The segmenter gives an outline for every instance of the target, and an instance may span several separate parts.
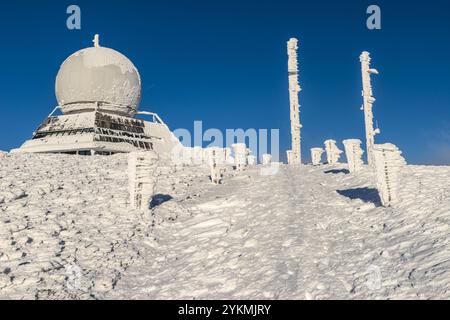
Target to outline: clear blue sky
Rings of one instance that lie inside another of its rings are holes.
[[[2,2],[0,10],[1,67],[0,78],[0,106],[1,110],[0,149],[7,150],[18,146],[27,139],[57,103],[54,94],[55,75],[64,59],[75,51],[91,45],[93,34],[100,33],[102,45],[116,49],[129,57],[139,69],[143,80],[143,95],[142,108],[158,112],[171,128],[193,128],[193,120],[202,120],[207,128],[280,128],[282,155],[290,144],[286,41],[291,37],[299,37],[301,44],[299,52],[302,91],[301,95],[303,131],[303,153],[309,156],[309,147],[322,146],[325,139],[364,138],[363,115],[359,109],[362,102],[359,55],[364,49],[372,53],[373,65],[381,74],[374,78],[374,90],[377,100],[374,111],[382,132],[376,142],[393,142],[402,149],[409,163],[426,164],[450,164],[450,2],[446,0],[412,1],[294,1],[234,0],[148,1],[128,0],[124,1],[38,1]],[[366,7],[376,3],[382,8],[382,31],[371,31],[366,28]],[[66,28],[66,7],[77,3],[82,9],[82,30],[72,32]]]

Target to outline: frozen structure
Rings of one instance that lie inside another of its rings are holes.
[[[225,165],[226,151],[224,148],[215,147],[210,147],[206,149],[205,148],[206,155],[205,159],[207,164],[211,166],[212,164]]]
[[[298,80],[298,61],[297,56],[298,44],[298,40],[292,37],[287,44],[288,58],[289,91],[290,105],[290,109],[291,131],[292,141],[291,154],[288,158],[288,164],[301,164],[301,136],[300,131],[302,127],[300,121],[300,108],[298,95],[301,90]]]
[[[362,90],[363,101],[363,105],[362,110],[364,111],[365,125],[366,140],[366,144],[368,163],[371,166],[373,166],[374,159],[373,158],[373,147],[375,143],[375,135],[379,134],[380,130],[374,128],[373,117],[373,104],[376,100],[373,96],[371,81],[371,75],[374,74],[378,75],[380,73],[375,69],[371,69],[370,64],[371,58],[368,52],[364,51],[360,57],[362,76],[363,92]]]
[[[324,149],[320,148],[312,148],[311,151],[312,164],[315,166],[317,166],[321,164],[321,161],[323,153],[325,152]]]
[[[272,156],[269,154],[263,154],[262,157],[262,164],[265,165],[270,165],[272,162]]]
[[[130,204],[134,209],[141,210],[145,210],[149,208],[150,202],[154,194],[157,181],[156,171],[158,166],[158,155],[152,151],[148,151],[146,152],[131,152],[128,156],[128,168],[129,186]]]
[[[0,158],[3,157],[4,157],[8,154],[6,152],[2,151],[0,151]]]
[[[292,163],[292,154],[293,156],[292,150],[287,150],[286,153],[287,159],[287,163],[290,164]]]
[[[235,164],[235,168],[237,171],[241,171],[245,169],[247,166],[247,161],[248,151],[246,146],[245,143],[237,143],[232,145],[234,156]]]
[[[364,163],[362,159],[362,156],[364,152],[361,147],[362,142],[358,139],[349,139],[343,141],[344,146],[349,169],[350,173],[356,172],[362,169]]]
[[[170,157],[171,149],[181,144],[157,114],[138,110],[141,99],[141,80],[138,70],[128,58],[115,50],[100,46],[98,35],[94,40],[94,47],[83,49],[73,54],[64,61],[60,68],[56,78],[55,91],[58,105],[34,133],[32,139],[27,141],[18,149],[12,152],[49,153],[59,153],[89,155],[97,154],[104,155],[137,151],[144,151],[153,150],[161,156]],[[143,116],[149,117],[151,121],[145,121],[136,117]],[[62,115],[52,116],[59,109]]]
[[[387,207],[393,205],[399,201],[398,194],[400,183],[400,177],[402,168],[406,165],[406,161],[402,156],[402,152],[393,144],[388,143],[386,144],[374,145],[373,153],[374,155],[374,164],[376,176],[376,183],[383,206]]]
[[[329,139],[331,140],[326,140],[324,143],[327,156],[327,160],[328,164],[333,165],[339,162],[340,157],[343,152],[336,146],[336,142],[337,141]]]
[[[210,168],[210,176],[212,183],[216,184],[220,184],[222,180],[223,174],[225,170],[225,149],[216,147],[214,147],[206,149],[207,153],[207,162]]]
[[[257,157],[253,155],[249,155],[248,157],[247,155],[247,162],[249,166],[253,166],[257,164]]]

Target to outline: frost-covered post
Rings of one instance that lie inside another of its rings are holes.
[[[210,176],[212,183],[216,184],[220,184],[222,180],[222,175],[224,170],[225,156],[225,149],[214,147],[206,149],[208,154],[207,158],[208,164],[210,167]]]
[[[377,187],[383,206],[390,206],[395,204],[399,201],[398,194],[400,183],[401,170],[406,164],[406,160],[401,156],[402,152],[393,144],[388,143],[386,144],[374,145],[374,159]]]
[[[158,155],[152,151],[148,151],[146,152],[133,152],[128,154],[128,169],[129,187],[130,203],[133,208],[140,210],[145,210],[149,208],[150,201],[154,195],[157,180],[156,173],[158,165]]]
[[[373,92],[371,82],[371,75],[374,74],[378,75],[380,73],[375,69],[370,69],[370,63],[371,59],[369,53],[365,51],[361,54],[360,58],[362,74],[363,92],[362,90],[363,102],[364,102],[363,106],[365,122],[366,142],[367,156],[368,160],[368,164],[373,167],[373,147],[375,143],[375,135],[379,134],[380,130],[374,128],[373,117],[373,104],[376,100],[373,96]]]
[[[301,130],[302,126],[300,122],[300,107],[298,94],[301,90],[298,79],[298,58],[297,54],[298,46],[298,40],[295,38],[291,38],[287,44],[288,58],[289,56],[288,63],[289,87],[290,107],[291,132],[292,142],[291,153],[289,164],[301,164]]]
[[[215,164],[220,165],[224,165],[225,163],[225,157],[226,157],[225,153],[225,149],[217,147],[210,147],[206,149],[205,148],[206,155],[205,157],[207,164],[211,166],[211,165]]]
[[[344,140],[343,143],[345,147],[345,151],[348,164],[349,168],[350,173],[356,172],[362,169],[364,163],[362,159],[362,156],[364,152],[361,147],[362,142],[358,139],[347,139],[349,140]]]
[[[265,165],[270,165],[272,162],[272,156],[269,154],[263,154],[262,157],[262,164]]]
[[[287,163],[290,164],[292,163],[292,154],[293,156],[292,150],[288,150],[286,151],[287,159]]]
[[[235,168],[237,171],[241,171],[245,169],[247,166],[247,158],[248,152],[245,143],[238,143],[232,145],[233,151],[234,152]]]
[[[324,143],[327,156],[327,160],[328,164],[333,165],[339,162],[340,157],[343,152],[336,146],[336,142],[337,141],[329,139],[331,140],[326,140]]]
[[[321,162],[322,156],[325,151],[321,148],[312,148],[311,151],[312,164],[315,166],[317,166],[321,164]]]
[[[253,166],[257,164],[257,157],[253,155],[249,155],[247,158],[247,162],[249,166]]]

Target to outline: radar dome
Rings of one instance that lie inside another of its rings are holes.
[[[94,40],[95,46],[90,48],[83,49],[75,53],[65,60],[61,66],[56,79],[55,91],[58,102],[62,112],[66,114],[90,111],[97,109],[109,112],[130,116],[134,116],[137,111],[141,98],[141,81],[139,73],[137,69],[129,59],[120,53],[110,48],[102,47],[98,46],[98,35]]]

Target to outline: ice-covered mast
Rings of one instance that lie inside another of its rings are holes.
[[[371,75],[374,74],[378,75],[380,73],[375,69],[370,69],[370,62],[371,60],[369,52],[364,51],[360,57],[362,76],[363,89],[362,94],[364,103],[363,106],[365,121],[366,140],[366,144],[368,163],[372,167],[374,163],[373,153],[373,149],[375,142],[375,135],[380,133],[380,129],[374,129],[373,116],[373,104],[376,100],[373,96],[371,81]]]
[[[300,108],[298,95],[301,90],[298,80],[298,62],[297,58],[298,42],[297,38],[291,38],[288,42],[287,46],[288,50],[288,55],[289,59],[288,61],[289,83],[290,109],[291,130],[292,140],[292,147],[289,162],[291,164],[301,164],[301,139],[300,130],[302,127],[300,121]]]
[[[100,47],[100,43],[99,34],[95,34],[93,41],[94,45],[94,47]]]

